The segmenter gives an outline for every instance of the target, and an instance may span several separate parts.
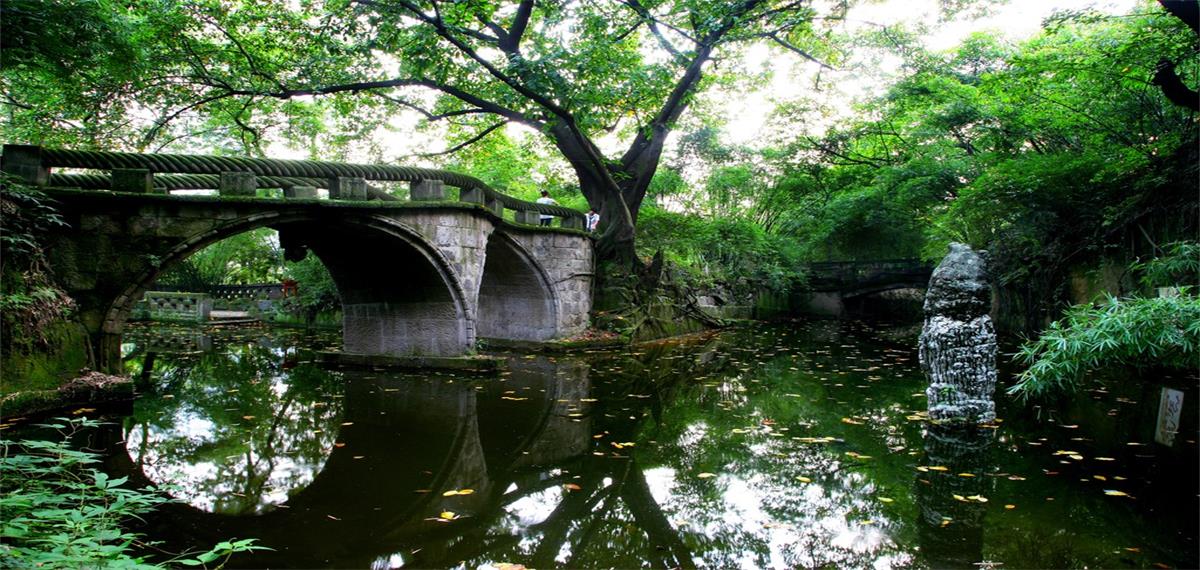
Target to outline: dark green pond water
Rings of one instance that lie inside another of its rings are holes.
[[[165,550],[205,549],[224,539],[253,537],[272,549],[234,558],[230,566],[249,567],[597,567],[818,568],[996,567],[1013,568],[1198,566],[1197,521],[1200,514],[1195,378],[1096,384],[1073,399],[1034,406],[999,396],[1001,423],[968,433],[940,430],[924,422],[924,383],[914,347],[917,328],[847,322],[819,322],[758,326],[629,350],[552,357],[512,354],[508,370],[498,378],[325,369],[312,362],[311,350],[338,346],[339,336],[250,328],[213,331],[140,327],[127,336],[128,364],[136,376],[154,353],[149,379],[155,389],[91,443],[108,451],[107,470],[141,484],[172,485],[180,502],[148,517],[140,529]],[[1183,421],[1170,446],[1154,442],[1163,385],[1184,391]]]

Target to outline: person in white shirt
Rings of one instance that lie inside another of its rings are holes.
[[[540,204],[557,205],[559,204],[553,199],[549,197],[548,191],[542,189],[540,198],[538,198],[536,202]],[[542,213],[539,218],[540,226],[550,227],[554,216]]]
[[[585,216],[585,227],[588,232],[595,232],[599,221],[600,217],[594,208],[591,208]]]

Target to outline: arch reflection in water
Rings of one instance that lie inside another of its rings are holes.
[[[328,372],[301,365],[280,376],[292,377],[302,370],[324,380],[306,390],[282,380],[259,379],[240,389],[213,383],[189,394],[207,403],[181,403],[180,385],[166,373],[162,382],[176,397],[143,404],[129,425],[126,449],[111,461],[116,471],[144,484],[172,483],[189,490],[180,496],[188,503],[170,505],[149,518],[155,535],[181,546],[236,537],[253,537],[276,551],[253,553],[233,562],[244,567],[362,567],[398,552],[422,551],[422,556],[439,559],[462,540],[457,536],[475,520],[491,520],[515,499],[505,493],[513,487],[516,473],[561,461],[586,450],[591,434],[579,400],[587,394],[587,366],[572,362],[554,363],[543,360],[515,362],[510,377],[486,385],[457,377],[387,378],[373,371]],[[234,367],[249,359],[234,352],[214,367]],[[342,395],[331,389],[333,384],[345,386]],[[253,408],[254,418],[238,416]],[[196,376],[205,365],[192,368]],[[480,409],[488,419],[481,423]]]
[[[226,337],[220,351],[176,354],[147,351],[142,365],[154,367],[154,388],[161,396],[137,400],[133,415],[125,419],[125,440],[133,465],[151,480],[169,489],[172,495],[201,510],[230,515],[262,513],[286,501],[289,495],[309,484],[322,467],[336,435],[341,411],[341,380],[335,375],[309,365],[297,366],[268,336],[242,342]],[[151,350],[163,351],[160,344],[150,344]]]

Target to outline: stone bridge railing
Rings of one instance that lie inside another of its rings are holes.
[[[284,286],[279,283],[273,284],[225,284],[211,285],[204,287],[202,291],[214,299],[277,299],[284,296]],[[195,292],[194,288],[179,286],[155,284],[157,290],[167,292]]]
[[[932,271],[932,265],[916,258],[894,260],[861,261],[815,262],[806,265],[810,289],[817,291],[840,291],[844,293],[865,292],[882,286],[926,284]]]
[[[318,188],[327,189],[330,200],[398,200],[395,196],[369,185],[367,181],[410,182],[410,198],[415,201],[448,201],[446,186],[459,188],[458,201],[480,204],[503,219],[506,209],[514,212],[512,219],[519,223],[537,224],[542,214],[559,218],[561,227],[579,229],[584,227],[583,213],[568,208],[525,201],[501,193],[474,177],[450,171],[388,165],[369,165],[331,162],[194,155],[148,154],[53,149],[27,145],[4,145],[2,170],[36,186],[63,187],[139,193],[168,193],[174,190],[213,189],[223,196],[254,197],[258,188],[280,188],[285,199],[319,199]],[[109,171],[109,174],[52,174],[53,167]]]

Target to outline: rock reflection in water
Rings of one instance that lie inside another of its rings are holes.
[[[988,508],[987,503],[994,487],[993,469],[989,462],[989,450],[995,437],[995,430],[987,427],[930,424],[924,435],[926,465],[918,469],[915,486],[915,495],[920,511],[918,530],[921,549],[928,564],[934,568],[977,568],[983,557],[985,518]]]

